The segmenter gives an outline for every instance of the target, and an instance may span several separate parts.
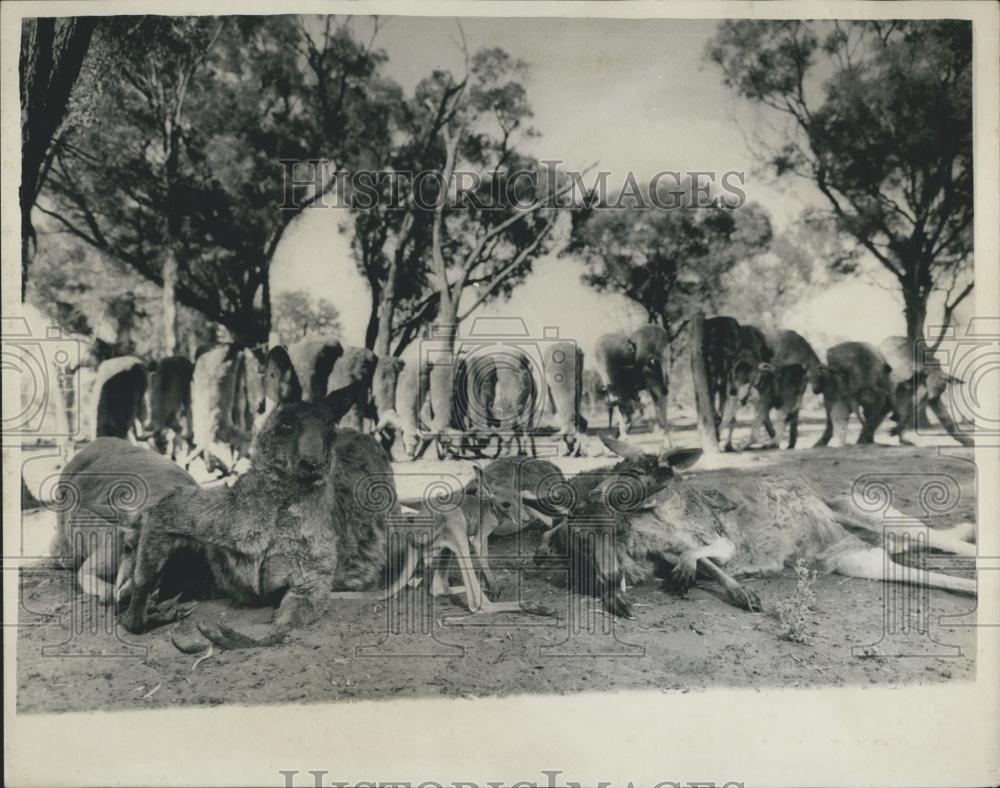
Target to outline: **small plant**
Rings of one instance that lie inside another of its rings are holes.
[[[799,558],[794,568],[797,580],[793,595],[775,604],[773,610],[782,628],[781,639],[806,645],[811,639],[811,634],[807,627],[807,622],[813,613],[816,596],[813,587],[819,575],[818,571]]]

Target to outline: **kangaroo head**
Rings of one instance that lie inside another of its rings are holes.
[[[324,481],[331,462],[333,445],[336,438],[335,415],[328,400],[302,402],[302,389],[286,349],[277,345],[269,353],[265,364],[264,383],[264,395],[275,404],[261,427],[254,444],[253,464],[255,468],[302,484],[317,485]]]
[[[511,523],[524,527],[532,522],[532,513],[526,504],[533,498],[530,492],[519,492],[504,485],[494,486],[489,484],[479,464],[474,465],[475,478],[465,486],[465,496],[477,498],[480,504],[480,515],[483,519],[492,518],[495,525]]]
[[[119,548],[117,552],[118,560],[115,581],[115,603],[120,608],[127,607],[132,591],[132,580],[135,567],[136,556],[143,517],[141,512],[121,514],[117,531]]]
[[[835,395],[839,387],[846,384],[846,374],[841,370],[822,364],[818,364],[811,367],[809,379],[814,394],[822,394]]]
[[[939,368],[935,367],[931,367],[922,371],[918,378],[921,384],[926,390],[926,397],[932,401],[937,399],[942,395],[949,385],[961,385],[965,382],[948,374]]]
[[[659,455],[648,453],[633,445],[602,434],[601,439],[605,446],[623,459],[612,470],[604,481],[588,494],[591,500],[605,499],[613,506],[620,497],[623,504],[633,501],[637,505],[650,495],[664,488],[675,475],[675,471],[690,467],[702,456],[701,449],[670,449]]]

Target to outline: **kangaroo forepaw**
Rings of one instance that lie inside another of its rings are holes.
[[[684,553],[679,558],[677,563],[671,573],[671,582],[676,589],[681,592],[686,592],[694,584],[697,573],[697,558],[688,553]]]
[[[552,617],[559,615],[554,609],[539,603],[531,602],[522,602],[521,608],[524,612],[532,615]]]
[[[189,616],[195,606],[195,602],[180,603],[180,593],[177,596],[162,602],[150,598],[147,602],[145,609],[140,615],[135,614],[130,606],[122,616],[120,620],[126,630],[134,634],[141,634],[157,627],[183,619]]]
[[[750,612],[760,612],[763,608],[762,603],[756,592],[740,585],[737,585],[727,590],[727,594],[731,602],[736,606]]]
[[[612,614],[619,617],[629,619],[635,619],[635,615],[633,609],[631,601],[627,596],[621,593],[616,593],[607,602],[607,610]]]
[[[234,650],[248,648],[270,647],[281,643],[287,635],[287,629],[278,629],[262,638],[254,638],[243,634],[220,622],[216,624],[197,623],[197,626],[202,635],[214,644],[224,649]]]

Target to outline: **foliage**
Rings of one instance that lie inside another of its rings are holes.
[[[266,339],[269,327],[268,277],[271,258],[289,223],[309,204],[329,188],[330,182],[296,188],[296,209],[277,209],[285,200],[283,159],[327,158],[338,164],[355,156],[371,136],[363,106],[371,79],[385,58],[332,19],[280,17],[168,17],[153,47],[122,60],[116,79],[110,80],[98,101],[97,120],[60,138],[45,192],[44,212],[59,226],[158,285],[162,285],[165,256],[176,255],[178,266],[176,292],[179,301],[227,327],[235,338],[251,345]]]
[[[922,338],[929,295],[938,287],[946,291],[945,321],[972,289],[973,216],[971,23],[953,20],[833,22],[735,20],[722,22],[705,55],[722,69],[725,84],[750,101],[772,109],[788,121],[781,144],[766,151],[766,159],[777,175],[796,175],[812,181],[822,195],[839,230],[866,250],[897,279],[902,292],[909,336]]]
[[[814,291],[824,272],[816,270],[815,257],[810,251],[810,245],[804,243],[794,230],[778,235],[772,242],[769,251],[737,262],[726,274],[722,294],[718,301],[718,312],[734,317],[742,323],[753,325],[768,333],[774,333],[781,329],[787,312]]]
[[[695,309],[718,311],[731,273],[736,266],[753,260],[771,244],[772,228],[766,212],[752,204],[735,209],[721,207],[699,208],[689,201],[683,207],[657,208],[641,197],[620,207],[595,208],[585,219],[574,222],[572,241],[568,249],[580,254],[587,268],[583,280],[600,292],[615,292],[626,296],[646,310],[649,322],[665,328],[676,353],[682,346],[690,314]]]
[[[817,570],[809,566],[799,558],[794,568],[796,576],[796,584],[792,595],[774,605],[773,611],[783,630],[779,636],[781,639],[802,644],[809,644],[812,636],[808,625],[815,614],[816,595],[814,587],[819,575]]]
[[[47,314],[68,333],[93,337],[94,343],[88,363],[93,364],[114,356],[137,355],[148,360],[162,356],[158,336],[162,318],[162,301],[158,288],[118,262],[74,241],[62,234],[43,234],[39,235],[39,252],[34,263],[25,299]],[[180,309],[180,332],[182,351],[193,358],[198,346],[214,339],[214,328],[194,310]]]
[[[535,133],[528,125],[532,115],[525,88],[528,66],[500,48],[480,50],[467,59],[467,73],[460,79],[446,71],[435,71],[419,82],[411,98],[396,92],[383,91],[384,116],[392,119],[391,143],[379,150],[373,163],[378,170],[405,173],[435,171],[442,176],[424,184],[418,201],[411,183],[386,180],[379,184],[378,204],[355,210],[353,247],[356,260],[373,291],[373,310],[368,333],[368,344],[385,353],[392,341],[397,355],[428,325],[436,320],[451,324],[461,322],[481,304],[506,295],[530,273],[535,260],[547,250],[557,218],[557,209],[537,202],[547,187],[543,179],[513,178],[513,172],[537,171],[537,162],[517,150],[514,142]],[[458,305],[467,291],[475,297],[459,312]]]
[[[341,331],[338,311],[334,305],[326,299],[316,297],[303,290],[277,292],[272,298],[272,328],[282,344],[289,344],[310,334],[329,336],[338,336]]]

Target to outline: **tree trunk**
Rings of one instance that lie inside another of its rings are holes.
[[[914,343],[924,340],[924,332],[927,309],[928,292],[920,288],[907,287],[904,283],[903,291],[904,303],[904,316],[906,321],[907,337]]]
[[[433,366],[430,373],[430,394],[433,417],[431,425],[432,432],[437,433],[445,432],[451,425],[455,359],[455,344],[457,337],[457,305],[449,296],[442,294],[438,318],[432,329],[432,339],[429,344],[434,348]]]
[[[173,248],[168,247],[163,267],[163,285],[162,292],[163,314],[163,347],[164,357],[176,355],[178,343],[178,320],[176,294],[178,265],[176,255]]]
[[[272,325],[271,291],[270,280],[270,265],[271,259],[267,257],[262,264],[263,268],[262,285],[262,302],[261,306],[262,312],[262,334],[270,340]]]
[[[691,321],[691,334],[690,351],[698,426],[703,451],[708,454],[715,454],[719,452],[713,404],[709,394],[708,375],[703,353],[704,335],[704,314],[697,311]]]
[[[34,251],[31,212],[41,187],[53,140],[66,115],[70,96],[77,80],[99,17],[73,17],[64,19],[44,18],[24,20],[21,45],[20,75],[22,158],[20,197],[22,240],[22,299],[26,288],[28,272]]]
[[[373,382],[373,394],[376,410],[380,416],[395,407],[395,395],[398,367],[391,350],[392,330],[395,308],[396,264],[391,262],[386,282],[379,295],[379,301],[372,311],[377,310],[377,329],[375,334],[373,351],[378,359]],[[373,327],[369,324],[369,334]]]

